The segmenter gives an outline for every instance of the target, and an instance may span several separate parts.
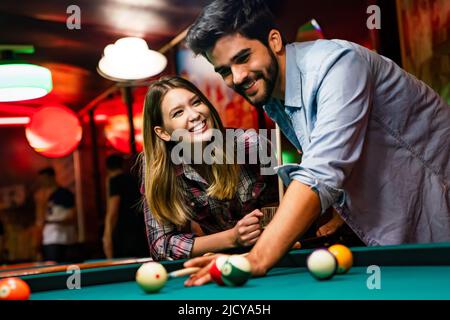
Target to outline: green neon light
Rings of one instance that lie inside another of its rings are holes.
[[[39,98],[49,93],[52,89],[52,78],[50,70],[43,67],[30,64],[4,64],[0,66],[0,101],[15,101]]]

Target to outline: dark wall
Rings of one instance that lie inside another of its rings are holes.
[[[34,182],[33,178],[36,174],[39,168],[47,166],[51,164],[50,160],[43,157],[36,153],[29,145],[26,139],[24,127],[2,127],[0,131],[0,186],[5,186],[18,183],[25,184],[29,186]]]
[[[326,39],[342,39],[351,41],[377,50],[377,52],[390,58],[401,66],[401,57],[396,10],[396,0],[347,0],[343,1],[327,0],[286,0],[282,1],[268,0],[270,6],[281,29],[289,42],[294,41],[298,28],[303,24],[314,18],[317,20],[322,29],[324,35]],[[381,13],[381,30],[369,30],[366,25],[367,17],[368,19],[367,8],[371,5],[379,5]]]
[[[336,38],[348,40],[362,44],[370,41],[369,31],[366,26],[366,22],[367,16],[366,11],[369,4],[374,1],[364,0],[347,0],[343,1],[327,0],[304,1],[288,0],[283,1],[271,1],[274,13],[278,23],[289,41],[294,41],[298,27],[314,18],[317,20],[323,31],[325,38],[330,39]]]

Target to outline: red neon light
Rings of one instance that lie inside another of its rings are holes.
[[[26,125],[30,122],[30,118],[28,117],[0,117],[0,126],[6,126],[4,127],[13,126],[19,126]]]

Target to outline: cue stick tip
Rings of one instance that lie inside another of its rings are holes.
[[[200,270],[200,268],[198,267],[192,267],[188,268],[185,268],[171,272],[168,274],[169,278],[175,278],[193,274]]]

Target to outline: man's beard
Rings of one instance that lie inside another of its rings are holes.
[[[274,90],[277,77],[278,77],[279,67],[275,57],[272,51],[268,49],[271,59],[270,64],[266,71],[267,76],[261,71],[255,73],[254,79],[247,79],[242,82],[242,84],[232,87],[236,92],[245,98],[248,102],[256,107],[261,108],[267,103],[271,96]],[[246,82],[255,80],[256,81],[260,79],[264,80],[263,81],[264,85],[261,89],[263,93],[261,97],[256,100],[253,100],[252,97],[248,97],[245,93],[245,91],[242,87]]]

